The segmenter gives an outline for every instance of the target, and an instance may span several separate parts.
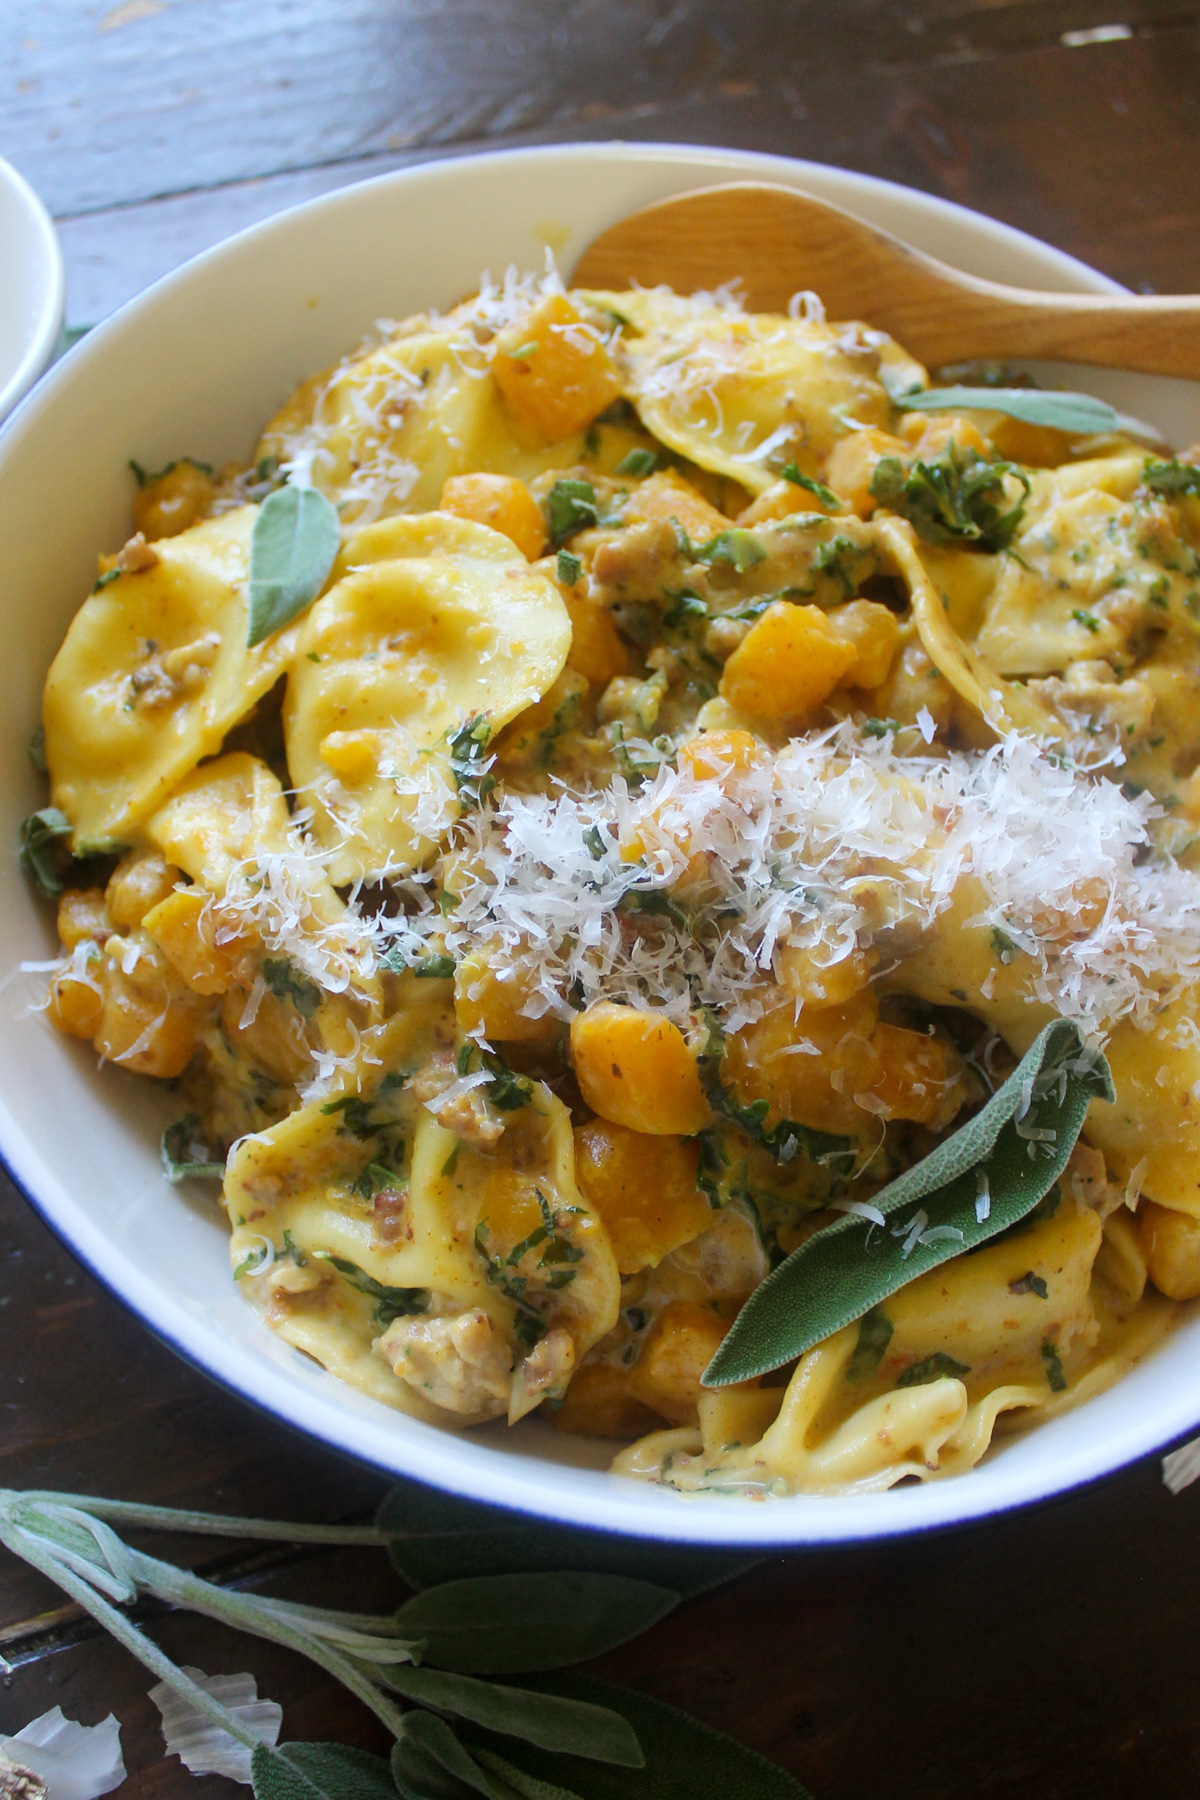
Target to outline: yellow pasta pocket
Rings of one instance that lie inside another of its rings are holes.
[[[361,532],[342,554],[343,577],[313,609],[304,625],[284,707],[288,765],[303,803],[313,808],[312,833],[331,853],[329,874],[336,885],[409,869],[427,857],[462,808],[460,796],[494,733],[547,691],[565,665],[572,629],[565,604],[554,582],[530,567],[508,539],[487,527],[440,513],[384,521]]]
[[[283,673],[296,638],[293,627],[247,649],[249,549],[256,508],[247,505],[152,546],[133,540],[75,617],[48,676],[42,707],[53,802],[71,821],[76,854],[121,843],[202,758],[218,750],[225,735]]]

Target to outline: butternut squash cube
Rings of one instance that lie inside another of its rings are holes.
[[[868,600],[852,600],[828,613],[827,620],[835,634],[853,647],[856,659],[842,679],[841,685],[866,689],[878,687],[887,679],[899,648],[901,635],[898,620],[887,606]]]
[[[571,622],[572,638],[567,665],[585,678],[590,686],[604,688],[613,678],[629,675],[631,666],[629,652],[608,610],[576,589],[564,587],[563,596]]]
[[[674,1424],[695,1423],[702,1390],[701,1377],[732,1324],[709,1305],[688,1301],[673,1301],[663,1311],[649,1330],[641,1355],[630,1373],[630,1391],[636,1398]]]
[[[658,1416],[634,1396],[630,1389],[628,1370],[612,1364],[584,1364],[573,1376],[561,1406],[549,1415],[557,1429],[568,1433],[593,1437],[630,1438],[641,1436],[657,1428],[661,1422]]]
[[[571,1046],[578,1083],[585,1103],[606,1121],[655,1136],[691,1136],[703,1129],[711,1117],[695,1058],[676,1024],[652,1012],[611,1002],[598,1002],[576,1016],[571,1025]]]
[[[658,1264],[666,1254],[700,1235],[712,1222],[712,1208],[696,1186],[697,1154],[695,1147],[672,1137],[646,1135],[597,1118],[574,1132],[576,1181],[585,1199],[599,1216],[611,1240],[619,1271],[623,1276]]]
[[[545,542],[545,529],[541,510],[523,480],[498,474],[474,473],[450,477],[443,486],[440,502],[441,510],[492,528],[508,538],[529,562],[542,555]]]
[[[633,490],[625,509],[626,523],[675,519],[695,545],[703,544],[730,528],[731,521],[713,506],[690,484],[674,473],[658,473],[649,477]]]
[[[737,711],[772,725],[808,715],[826,700],[857,661],[857,653],[853,645],[836,635],[820,608],[777,600],[762,615],[726,662],[720,683],[720,693]]]
[[[1160,1292],[1174,1300],[1190,1299],[1200,1295],[1200,1219],[1150,1202],[1143,1202],[1138,1216],[1138,1234],[1151,1279]]]
[[[599,331],[566,296],[552,293],[497,336],[492,366],[495,382],[516,424],[541,443],[556,443],[582,430],[622,393],[623,379]]]
[[[185,982],[197,993],[209,996],[226,993],[235,982],[239,945],[217,943],[216,926],[209,896],[198,888],[172,893],[145,916],[144,927]]]

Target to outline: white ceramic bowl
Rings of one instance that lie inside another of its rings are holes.
[[[63,320],[64,284],[62,255],[53,224],[33,189],[12,166],[0,158],[0,419],[4,418],[47,366],[59,338]]]
[[[51,374],[0,435],[0,556],[8,647],[0,672],[0,790],[6,843],[45,794],[25,755],[46,668],[94,574],[97,549],[118,546],[128,529],[130,455],[149,467],[186,452],[216,463],[248,453],[262,424],[301,378],[337,358],[378,318],[449,303],[471,290],[482,270],[539,266],[548,241],[565,271],[598,231],[647,201],[723,179],[769,178],[822,194],[968,271],[1050,289],[1106,290],[1114,284],[1053,249],[968,211],[882,182],[809,163],[691,148],[601,145],[540,149],[428,165],[332,194],[257,226],[184,266],[97,329]],[[1103,1397],[1002,1447],[970,1475],[872,1496],[749,1502],[687,1499],[607,1475],[595,1445],[563,1437],[534,1421],[462,1435],[415,1422],[353,1393],[268,1333],[232,1288],[223,1223],[210,1197],[170,1189],[161,1176],[157,1138],[172,1109],[151,1084],[107,1068],[25,1010],[38,982],[17,976],[0,1002],[0,1152],[45,1219],[152,1330],[216,1379],[314,1436],[382,1467],[479,1499],[593,1527],[694,1542],[793,1544],[841,1541],[952,1524],[1048,1496],[1104,1474],[1182,1434],[1200,1420],[1200,1321],[1186,1325],[1149,1361]],[[1200,392],[1188,383],[1112,375],[1086,382],[1127,411],[1159,422],[1178,444],[1200,436]],[[0,969],[54,953],[51,920],[29,893],[12,850],[0,862]]]

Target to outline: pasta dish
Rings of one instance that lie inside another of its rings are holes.
[[[170,1179],[220,1183],[238,1289],[276,1334],[356,1389],[425,1420],[460,1427],[539,1413],[557,1431],[613,1440],[614,1470],[690,1493],[848,1492],[969,1471],[999,1434],[1043,1420],[1101,1390],[1146,1354],[1200,1291],[1200,465],[1104,407],[984,369],[951,386],[866,323],[829,323],[811,294],[780,316],[745,312],[734,294],[568,292],[553,274],[485,286],[453,311],[392,322],[285,402],[247,466],[138,469],[129,541],[106,555],[49,672],[35,749],[50,801],[23,826],[23,861],[56,910],[60,943],[44,1009],[55,1027],[174,1096],[162,1154]]]

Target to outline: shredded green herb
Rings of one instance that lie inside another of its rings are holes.
[[[72,829],[70,822],[62,811],[52,806],[36,811],[22,822],[19,834],[19,855],[21,864],[39,892],[46,898],[57,898],[63,891],[63,877],[72,860],[63,840],[70,836]]]
[[[547,513],[550,538],[556,546],[580,530],[595,526],[598,520],[598,510],[595,491],[591,483],[574,478],[562,478],[554,483],[547,498]]]
[[[896,1385],[900,1388],[922,1385],[944,1377],[961,1377],[969,1372],[969,1366],[958,1361],[944,1352],[939,1351],[909,1366],[897,1379]]]
[[[268,958],[263,961],[260,972],[269,991],[281,1001],[290,1001],[303,1018],[312,1018],[320,1003],[320,990],[314,983],[302,975],[287,958]]]
[[[614,474],[618,476],[627,475],[638,477],[648,476],[657,468],[658,458],[656,453],[646,448],[634,448],[629,451],[615,467]]]
[[[875,467],[870,491],[876,499],[907,519],[925,541],[935,545],[971,543],[988,552],[998,552],[1010,546],[1023,517],[1031,486],[1029,477],[1016,463],[989,460],[968,448],[959,448],[952,439],[939,459],[929,462],[918,459],[907,472],[899,457],[884,456]],[[1016,505],[1004,510],[1006,478],[1013,478],[1024,490]]]
[[[839,510],[843,506],[840,497],[826,485],[800,472],[794,462],[789,462],[780,470],[781,478],[811,493],[832,510]]]

